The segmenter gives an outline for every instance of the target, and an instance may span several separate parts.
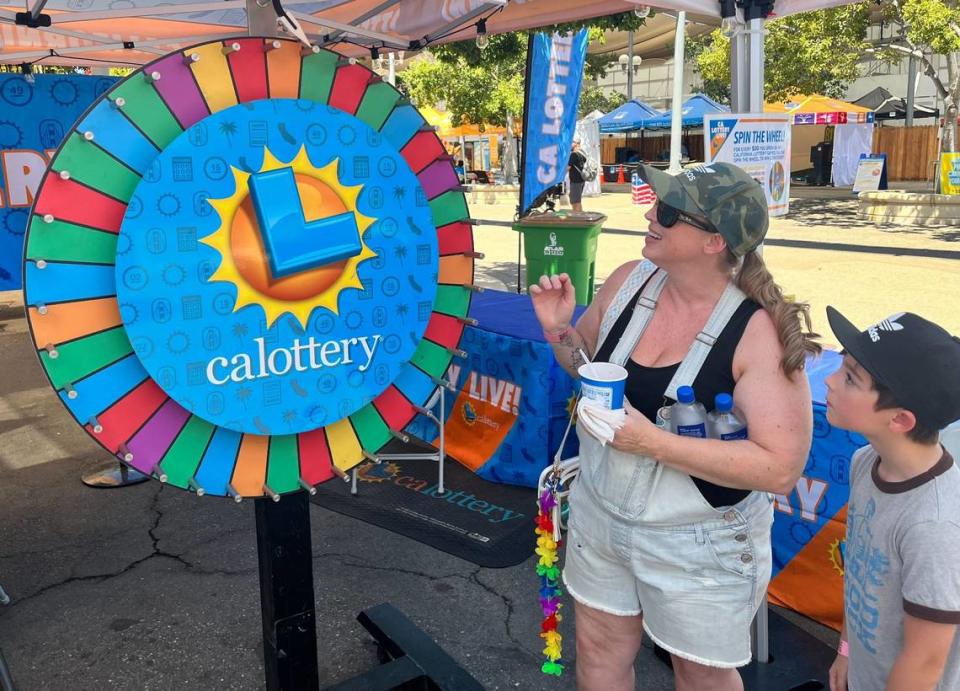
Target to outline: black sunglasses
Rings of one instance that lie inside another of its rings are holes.
[[[662,226],[668,228],[673,227],[677,222],[682,221],[706,232],[716,232],[706,220],[689,215],[674,207],[659,201],[657,203],[656,215],[658,223]]]

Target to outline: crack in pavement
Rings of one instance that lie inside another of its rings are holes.
[[[505,629],[508,639],[512,641],[516,648],[533,660],[540,662],[535,654],[531,653],[523,642],[517,638],[512,629],[512,619],[515,612],[513,600],[507,595],[501,593],[492,586],[483,582],[480,577],[483,571],[482,567],[478,567],[470,575],[470,581],[474,583],[492,595],[498,598],[503,602],[507,612],[507,616],[505,620]]]
[[[159,540],[153,533],[158,527],[163,514],[156,506],[162,486],[154,494],[150,508],[156,514],[153,524],[147,532],[152,542],[152,550],[150,554],[132,561],[120,569],[115,571],[101,574],[93,574],[85,576],[70,576],[60,581],[45,586],[31,594],[14,600],[8,605],[8,611],[37,598],[53,590],[76,583],[91,582],[100,582],[121,576],[129,572],[141,564],[156,557],[170,558],[188,566],[190,565],[178,556],[163,552],[158,549]]]
[[[205,569],[179,554],[165,550],[160,545],[161,537],[157,534],[166,512],[159,506],[164,487],[160,485],[154,493],[148,510],[154,513],[154,519],[146,531],[151,543],[149,554],[131,561],[123,567],[111,572],[81,576],[71,576],[43,587],[33,593],[15,600],[0,615],[0,619],[17,607],[57,589],[76,583],[97,583],[123,576],[144,563],[156,558],[167,559],[181,565],[188,571],[201,575],[223,575],[227,576],[246,575],[257,572],[258,566],[240,570]],[[314,561],[326,558],[335,559],[345,566],[361,569],[408,575],[436,582],[451,579],[459,579],[482,589],[502,602],[507,615],[504,622],[506,634],[517,650],[533,661],[537,657],[517,638],[512,629],[512,620],[515,612],[513,600],[480,579],[483,569],[478,566],[467,574],[454,572],[436,574],[395,566],[381,566],[355,554],[327,551],[312,551],[311,556]]]
[[[105,573],[82,576],[70,576],[62,580],[49,584],[30,594],[13,600],[6,609],[8,613],[20,605],[35,599],[53,590],[76,583],[92,582],[98,583],[125,575],[143,563],[156,558],[168,559],[180,564],[190,571],[203,575],[245,575],[257,570],[254,568],[237,571],[204,569],[187,560],[181,555],[164,550],[160,546],[160,537],[156,534],[165,515],[159,505],[160,497],[164,489],[164,485],[159,485],[151,500],[149,510],[155,514],[152,524],[146,531],[151,541],[151,550],[149,554],[134,560],[117,570]],[[0,617],[5,615],[0,612]]]

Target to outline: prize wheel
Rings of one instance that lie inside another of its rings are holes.
[[[433,396],[460,342],[473,291],[473,237],[467,206],[454,168],[433,128],[395,88],[352,59],[292,41],[247,37],[201,44],[164,57],[131,74],[98,99],[63,140],[37,192],[26,236],[24,275],[29,324],[42,366],[63,403],[93,439],[129,466],[178,487],[212,495],[276,497],[342,475],[389,442]]]

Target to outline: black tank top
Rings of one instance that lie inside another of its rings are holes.
[[[697,400],[704,405],[708,412],[714,409],[714,397],[720,393],[732,393],[735,385],[732,369],[733,358],[736,348],[751,317],[761,306],[755,302],[746,298],[732,316],[710,351],[693,385]],[[647,367],[628,359],[625,365],[628,373],[625,392],[630,403],[650,420],[655,422],[658,409],[670,401],[665,401],[664,392],[681,363],[660,367]],[[720,486],[691,475],[693,481],[707,502],[715,508],[735,505],[750,494],[749,490],[734,489]],[[645,282],[621,313],[597,353],[595,361],[608,361],[628,324],[635,305],[647,282]]]

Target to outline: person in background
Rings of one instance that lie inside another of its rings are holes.
[[[871,443],[852,455],[844,560],[844,620],[837,657],[830,670],[830,691],[933,691],[960,690],[960,641],[955,633],[960,622],[960,470],[939,440],[939,431],[960,417],[960,341],[938,326],[912,313],[898,313],[861,332],[833,308],[827,307],[828,320],[845,353],[840,368],[827,379],[827,420],[833,425],[862,434]]]
[[[582,196],[585,183],[583,176],[583,169],[587,161],[586,155],[581,150],[581,143],[579,139],[574,139],[572,145],[572,150],[568,162],[570,186],[569,196],[573,211],[583,211],[582,202]]]
[[[457,160],[454,167],[456,173],[461,183],[465,183],[465,171],[464,164],[462,160]]]
[[[634,662],[644,634],[670,653],[678,691],[739,691],[744,688],[737,669],[751,660],[750,625],[771,577],[772,493],[790,493],[802,471],[811,445],[812,407],[804,369],[806,354],[820,352],[812,337],[806,305],[786,300],[757,250],[768,228],[767,200],[759,183],[734,164],[720,163],[686,169],[677,177],[641,164],[640,173],[657,194],[657,202],[645,215],[650,227],[641,247],[644,260],[628,261],[613,272],[574,326],[575,291],[568,275],[544,276],[529,289],[536,315],[559,364],[575,377],[584,352],[592,361],[620,363],[627,370],[625,422],[606,447],[579,425],[579,474],[569,496],[570,514],[563,580],[575,603],[578,688],[582,691],[634,691]],[[659,408],[672,403],[671,385],[692,385],[698,400],[711,409],[718,393],[731,393],[749,428],[748,439],[732,441],[679,436],[654,424]]]

